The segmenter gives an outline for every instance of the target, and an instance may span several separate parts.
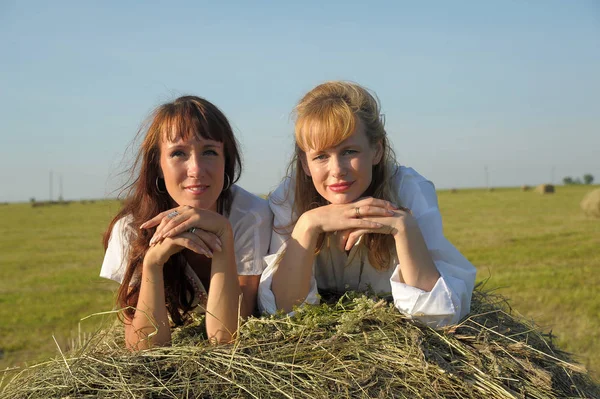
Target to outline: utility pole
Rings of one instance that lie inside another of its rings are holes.
[[[53,199],[53,173],[54,172],[50,171],[49,178],[49,201],[51,202]]]

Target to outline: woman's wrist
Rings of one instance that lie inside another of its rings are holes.
[[[419,226],[414,218],[402,220],[402,222],[392,226],[392,230],[391,233],[395,240],[397,244],[406,243],[409,237],[408,236],[412,234],[421,234]]]
[[[293,229],[292,235],[297,241],[303,244],[303,246],[307,245],[311,242],[316,242],[317,237],[323,232],[321,228],[318,224],[314,223],[309,211],[300,216]]]
[[[158,259],[156,259],[152,252],[153,252],[151,247],[146,253],[142,265],[142,270],[144,274],[151,273],[156,273],[160,272],[162,275],[162,269],[165,263]]]

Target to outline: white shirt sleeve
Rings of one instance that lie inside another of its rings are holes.
[[[434,185],[410,168],[402,168],[403,174],[400,178],[400,197],[402,204],[410,209],[416,219],[433,260],[441,276],[431,291],[427,292],[400,282],[398,264],[395,269],[390,280],[395,307],[401,311],[433,327],[440,327],[456,323],[470,311],[470,303],[475,281],[476,269],[443,235],[442,221]]]
[[[269,205],[274,217],[270,243],[269,255],[264,258],[266,268],[262,274],[258,291],[258,306],[260,311],[272,314],[276,313],[277,309],[275,297],[272,291],[272,282],[274,274],[285,249],[285,244],[290,235],[285,233],[291,233],[294,225],[290,226],[292,218],[292,203],[293,199],[292,194],[287,191],[291,186],[293,189],[293,180],[287,177],[269,197]],[[304,303],[314,304],[318,304],[319,300],[316,281],[314,271],[315,266],[313,263],[313,272],[311,278],[310,290]]]
[[[237,265],[238,275],[260,275],[265,268],[264,257],[268,252],[271,236],[273,215],[272,214],[267,201],[248,192],[235,185],[235,195],[234,200],[229,218],[234,234],[234,247]]]
[[[128,235],[130,232],[128,225],[130,219],[129,217],[125,217],[118,220],[113,226],[99,276],[121,283],[123,279],[127,265],[129,249],[129,240]]]

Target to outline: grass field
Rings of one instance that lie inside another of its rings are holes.
[[[486,280],[487,287],[497,289],[511,300],[513,308],[556,336],[560,347],[572,353],[598,377],[600,373],[600,296],[595,294],[600,287],[600,220],[587,219],[578,207],[585,193],[593,189],[588,186],[557,187],[557,194],[545,195],[513,189],[498,189],[493,192],[483,190],[441,191],[439,197],[447,237],[478,267],[478,281]],[[78,203],[32,208],[30,204],[0,205],[0,369],[38,361],[57,354],[53,334],[61,346],[66,346],[77,333],[79,320],[87,315],[111,309],[116,284],[98,277],[103,254],[101,239],[103,231],[120,206],[117,201],[100,201],[93,203]],[[104,318],[95,317],[82,322],[82,331],[92,332]]]

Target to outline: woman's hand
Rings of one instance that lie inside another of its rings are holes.
[[[195,233],[187,232],[171,237],[168,237],[158,242],[149,248],[145,256],[144,262],[145,266],[156,267],[162,267],[168,260],[171,256],[185,249],[188,249],[194,252],[207,257],[212,258],[213,254],[206,246],[205,242],[200,237],[196,235],[197,231]]]
[[[195,252],[211,257],[214,252],[221,252],[223,243],[221,239],[225,233],[232,230],[228,220],[220,214],[207,210],[194,208],[189,206],[181,206],[161,213],[141,225],[140,228],[150,228],[158,226],[155,233],[150,242],[151,247],[155,245],[167,238],[174,238],[178,236],[184,237],[192,239],[191,245],[198,244],[200,248],[198,250],[191,248]],[[198,237],[200,241],[194,238]],[[185,235],[188,233],[192,235]]]
[[[325,232],[351,231],[358,230],[377,230],[384,227],[379,220],[372,219],[375,217],[384,218],[394,215],[396,207],[390,202],[384,200],[368,197],[349,204],[333,204],[319,207],[311,210],[302,215],[306,227],[318,234]]]
[[[345,250],[350,250],[360,239],[363,235],[368,233],[385,234],[390,234],[397,240],[402,238],[416,230],[420,231],[417,223],[411,212],[408,208],[400,207],[384,217],[377,217],[369,216],[364,219],[378,223],[382,226],[378,228],[363,228],[348,230],[341,233],[340,240],[340,244],[344,246]]]

